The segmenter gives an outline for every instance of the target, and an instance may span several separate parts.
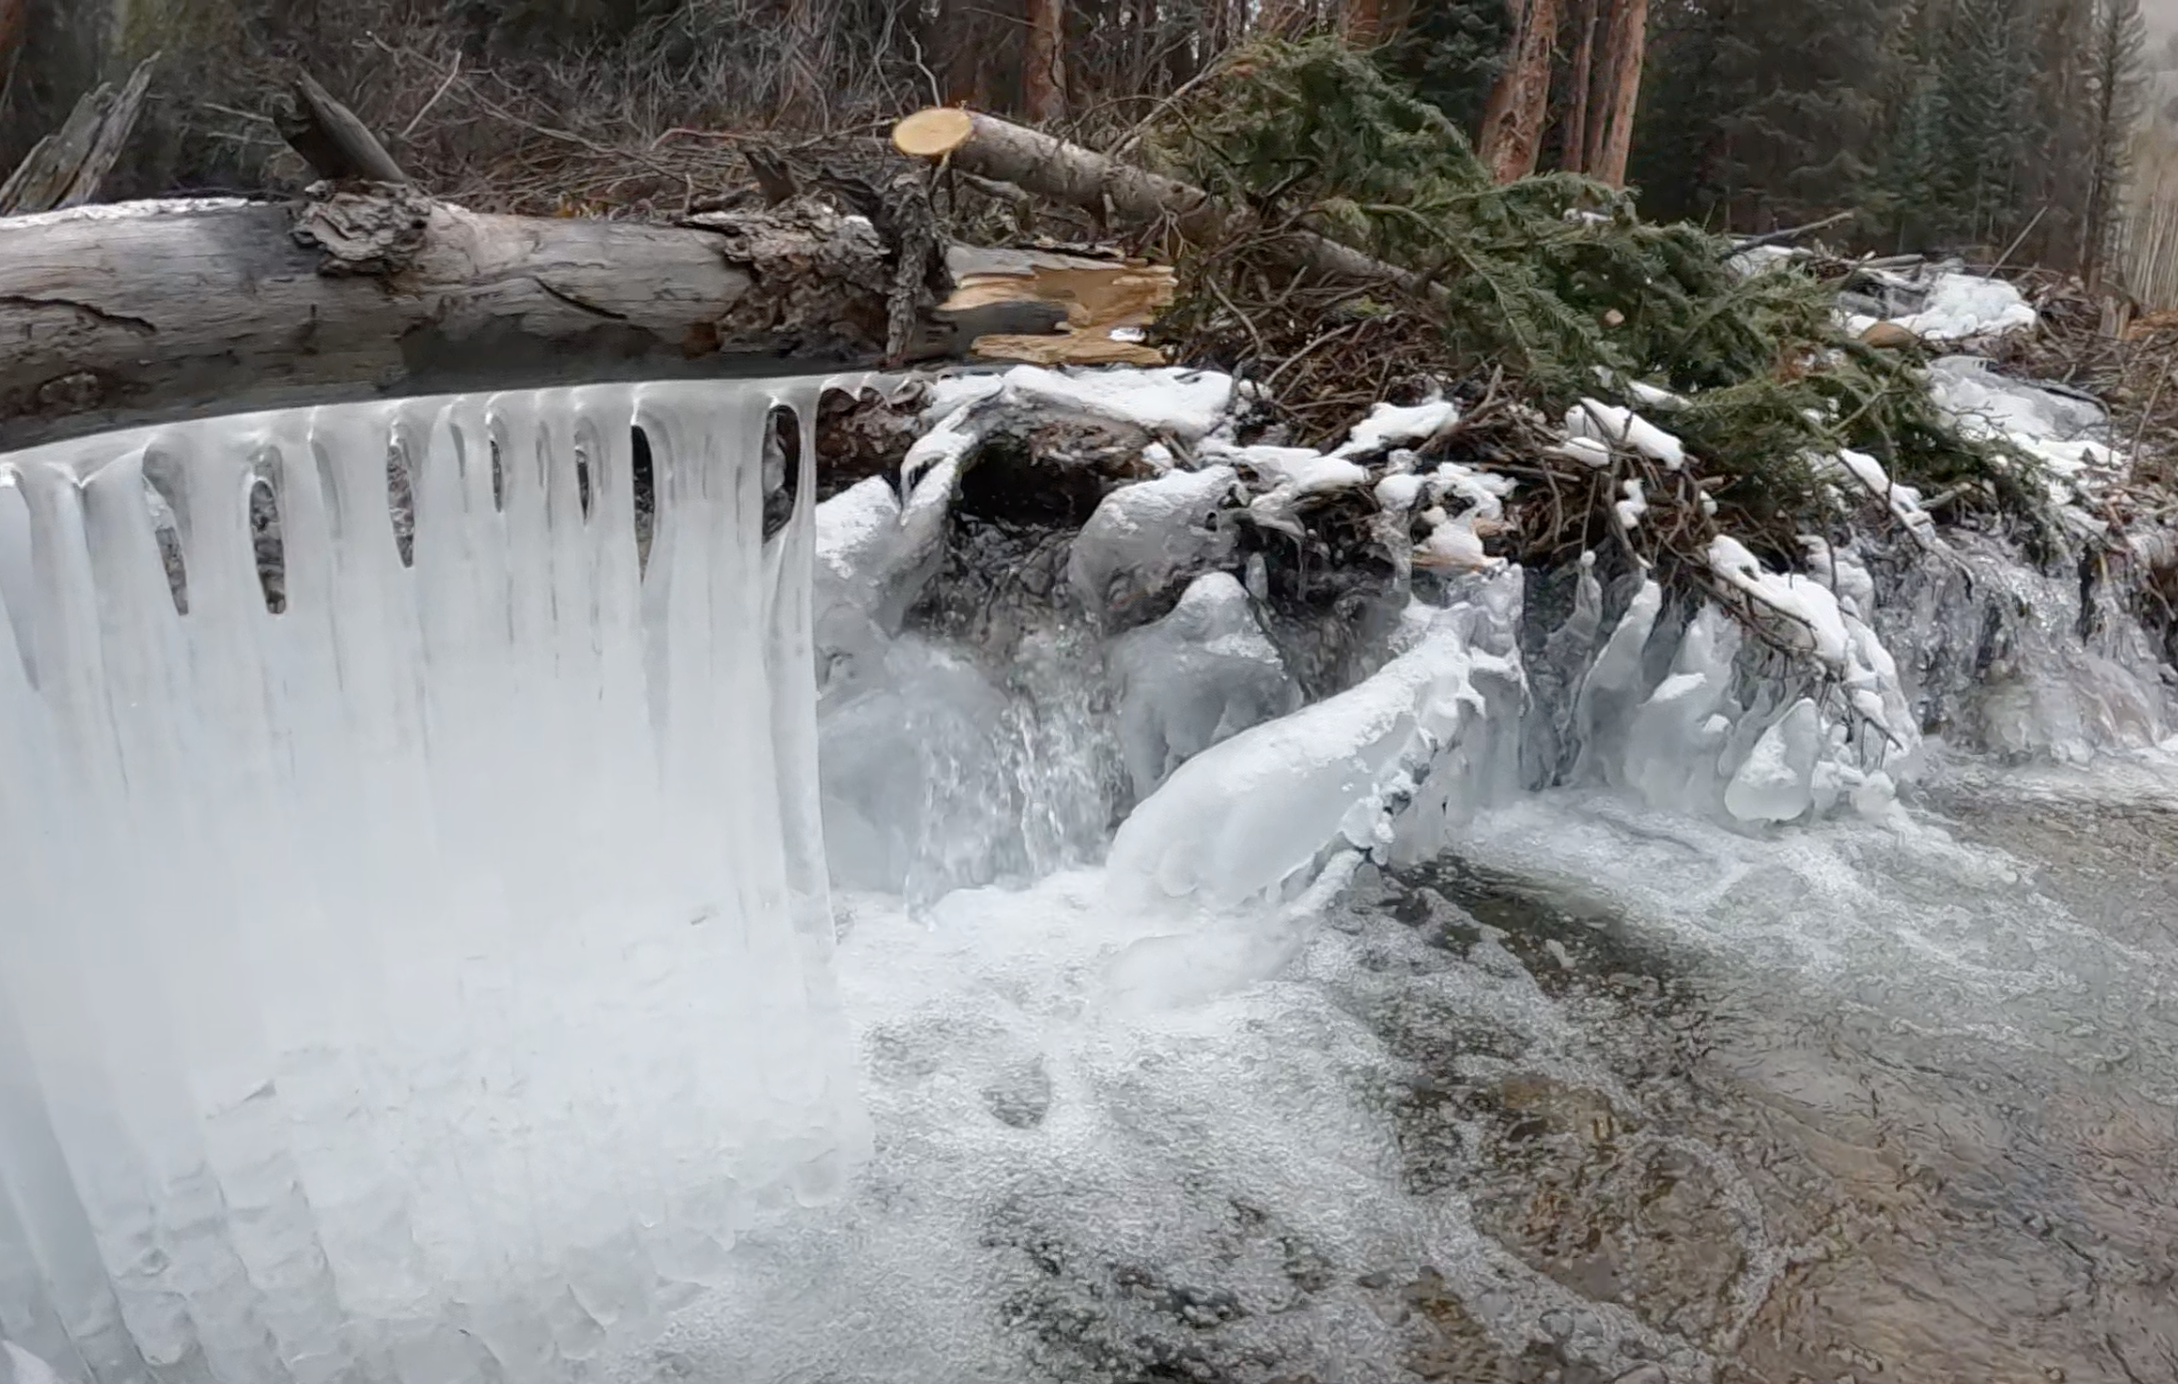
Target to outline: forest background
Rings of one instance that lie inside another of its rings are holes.
[[[0,168],[9,167],[88,90],[158,53],[145,119],[108,194],[280,190],[308,180],[277,128],[279,93],[300,65],[384,135],[397,160],[436,192],[483,207],[584,213],[672,210],[744,176],[736,156],[754,144],[791,152],[879,134],[888,120],[924,104],[959,103],[1032,120],[1090,145],[1109,146],[1256,37],[1337,30],[1470,133],[1499,177],[1561,169],[1632,186],[1646,215],[1752,234],[1841,216],[1825,237],[1855,249],[1940,251],[2053,268],[2121,286],[2177,287],[2178,194],[2178,0],[0,0]]]

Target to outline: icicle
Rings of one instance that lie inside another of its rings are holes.
[[[673,1286],[713,1279],[736,1235],[773,1204],[828,1195],[866,1143],[830,973],[831,925],[817,812],[810,577],[813,464],[803,449],[790,522],[764,538],[763,444],[772,408],[795,407],[810,438],[817,383],[621,386],[333,407],[215,420],[0,455],[0,1221],[0,1323],[68,1380],[560,1379],[669,1303]],[[638,552],[633,439],[642,429],[656,474],[656,534],[646,574]],[[389,468],[413,482],[413,549],[398,540]]]

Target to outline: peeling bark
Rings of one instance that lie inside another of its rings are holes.
[[[1532,174],[1536,169],[1549,102],[1552,60],[1563,0],[1522,0],[1515,5],[1517,22],[1504,69],[1494,87],[1485,112],[1477,151],[1497,182],[1504,183]]]
[[[232,201],[129,204],[0,220],[0,449],[161,419],[368,397],[623,379],[746,374],[873,365],[884,351],[891,280],[885,247],[871,228],[807,199],[772,211],[709,215],[684,226],[480,215],[400,189],[369,188],[298,206]]]

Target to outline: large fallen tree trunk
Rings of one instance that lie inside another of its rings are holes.
[[[1201,189],[988,115],[954,107],[925,108],[895,124],[894,148],[910,156],[944,161],[969,173],[1013,185],[1037,195],[1139,226],[1169,221],[1186,239],[1202,245],[1247,232],[1258,224],[1250,211],[1226,206]],[[1442,292],[1425,277],[1386,263],[1355,248],[1304,229],[1281,235],[1277,243],[1294,266],[1344,279],[1390,281],[1412,293]]]
[[[885,249],[869,225],[809,200],[761,212],[719,213],[679,225],[479,215],[404,189],[373,187],[292,205],[229,201],[126,204],[0,220],[0,449],[165,418],[363,397],[623,379],[758,373],[876,365],[885,351],[890,274]]]

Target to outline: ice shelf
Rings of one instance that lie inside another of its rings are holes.
[[[597,387],[338,406],[196,422],[0,455],[0,1322],[5,1377],[27,1351],[67,1381],[553,1381],[585,1378],[602,1354],[724,1271],[736,1233],[789,1206],[830,1196],[868,1146],[830,967],[832,939],[816,788],[811,602],[813,462],[802,449],[791,514],[766,523],[764,445],[774,410],[794,411],[811,439],[819,380]]]

